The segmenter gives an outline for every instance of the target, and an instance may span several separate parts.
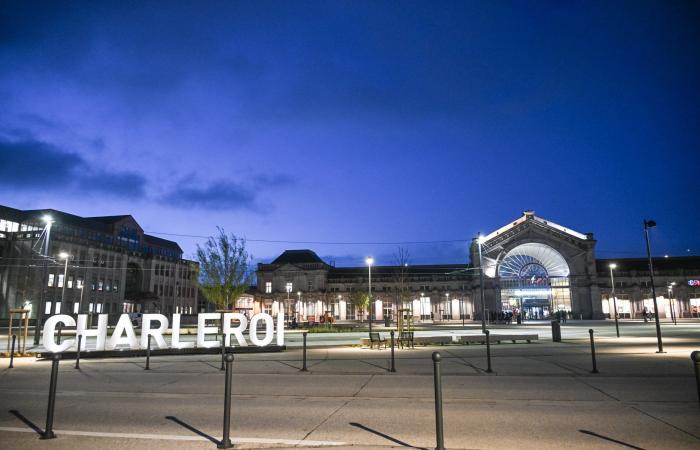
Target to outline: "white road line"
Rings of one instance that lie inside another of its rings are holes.
[[[208,439],[201,436],[179,435],[153,434],[125,433],[98,432],[71,430],[54,430],[56,435],[85,436],[115,438],[142,439],[184,441],[208,441]],[[314,446],[337,446],[348,445],[344,442],[328,441],[317,441],[293,439],[244,438],[231,437],[232,443],[247,444],[274,444]],[[36,433],[36,431],[27,428],[13,427],[0,427],[0,431],[15,432]]]

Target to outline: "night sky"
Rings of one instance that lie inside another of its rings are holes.
[[[578,231],[595,233],[599,258],[644,255],[642,219],[653,218],[659,225],[651,236],[655,254],[700,255],[698,188],[700,163],[700,2],[658,1],[534,1],[382,2],[372,1],[128,2],[0,2],[0,204],[22,209],[51,208],[86,216],[132,214],[146,231],[209,236],[220,227],[250,239],[355,243],[447,240],[452,242],[407,245],[412,263],[465,262],[469,238],[507,224],[527,210]],[[396,244],[340,244],[248,242],[255,259],[269,260],[286,248],[310,248],[339,265],[361,265],[365,255],[373,254],[378,264],[392,264]],[[200,238],[173,236],[191,257]]]

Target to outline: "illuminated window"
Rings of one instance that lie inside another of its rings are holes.
[[[270,293],[272,293],[272,283],[270,282],[266,282],[265,285],[265,292],[269,294]]]
[[[73,284],[74,278],[72,275],[68,277],[67,284],[67,288],[71,289],[73,288]]]
[[[293,290],[293,283],[291,282],[287,282],[286,285],[286,291],[288,292],[292,292]]]
[[[79,312],[79,304],[77,301],[73,306],[73,312],[74,314],[78,314]]]
[[[48,315],[52,313],[51,312],[52,302],[46,302],[45,305],[45,311],[44,313]]]
[[[61,302],[56,302],[55,305],[55,314],[60,314],[61,310]]]
[[[53,287],[54,285],[54,274],[49,274],[48,281],[48,285],[49,287]]]
[[[63,274],[59,274],[58,277],[57,287],[62,288],[64,284],[64,276]]]

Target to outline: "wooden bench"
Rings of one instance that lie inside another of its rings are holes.
[[[369,335],[370,349],[374,347],[375,342],[377,345],[377,349],[381,349],[381,345],[384,344],[385,349],[387,346],[387,340],[381,338],[380,333],[376,332],[370,332]]]
[[[495,342],[499,344],[503,341],[512,341],[512,343],[516,343],[516,341],[526,341],[528,344],[535,340],[539,340],[538,334],[490,334],[490,342]],[[468,335],[459,337],[459,342],[463,344],[476,343],[485,343],[485,334],[479,334],[477,335]]]
[[[401,332],[399,337],[398,342],[400,348],[404,348],[404,346],[410,347],[411,348],[415,348],[414,337],[414,332]]]

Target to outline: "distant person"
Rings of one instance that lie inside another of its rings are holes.
[[[291,327],[292,329],[296,329],[298,326],[297,322],[296,317],[293,317],[291,323]]]
[[[643,310],[643,318],[645,323],[649,322],[648,321],[648,312],[646,307],[644,307]]]

